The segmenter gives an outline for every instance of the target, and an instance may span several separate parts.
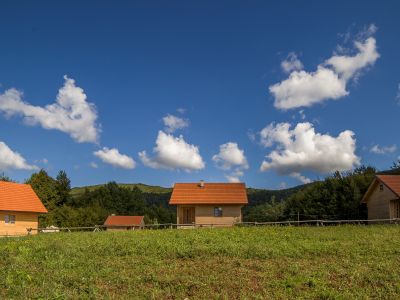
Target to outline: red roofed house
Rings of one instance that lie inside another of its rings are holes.
[[[368,210],[368,219],[387,219],[400,218],[400,175],[377,175],[376,177],[369,187],[362,199],[362,203],[366,203]]]
[[[107,230],[113,231],[120,230],[127,230],[142,229],[144,226],[144,216],[120,216],[110,215],[112,216],[108,216],[104,224]]]
[[[48,212],[30,185],[3,181],[0,181],[0,235],[25,235],[28,233],[27,228],[38,229],[38,215]],[[33,234],[37,233],[37,229],[30,232]]]
[[[204,183],[204,180],[199,183],[175,183],[169,204],[172,205],[177,205],[177,224],[198,225],[220,225],[229,226],[242,221],[242,215],[241,208],[248,203],[245,183]]]

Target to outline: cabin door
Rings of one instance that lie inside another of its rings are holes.
[[[182,224],[194,224],[195,222],[195,207],[184,207],[182,208],[183,214],[183,220]]]
[[[400,218],[400,200],[396,200],[394,201],[393,202],[393,218]]]

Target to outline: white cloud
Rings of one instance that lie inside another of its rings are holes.
[[[25,159],[19,153],[15,152],[11,149],[3,142],[0,141],[0,170],[14,169],[29,170],[37,170],[38,168],[37,166],[28,164]]]
[[[368,37],[364,42],[356,41],[354,42],[355,48],[359,51],[355,56],[335,55],[333,56],[325,62],[327,66],[328,65],[332,66],[336,73],[340,75],[341,78],[348,80],[353,77],[364,68],[368,66],[373,65],[378,58],[379,58],[379,54],[376,49],[376,40],[372,37]]]
[[[299,113],[300,117],[302,120],[306,119],[306,115],[304,111],[305,110],[301,110],[297,113]]]
[[[277,146],[266,157],[260,168],[261,171],[266,171],[272,169],[276,170],[279,174],[292,176],[304,182],[309,180],[304,177],[300,177],[302,171],[308,170],[320,173],[328,173],[336,171],[343,171],[348,170],[360,164],[360,159],[355,155],[356,142],[353,132],[348,130],[342,132],[336,137],[325,134],[316,133],[312,123],[305,123],[298,123],[293,130],[289,123],[270,124],[260,132],[261,140],[261,144],[267,147]]]
[[[92,162],[88,165],[91,167],[95,169],[99,168],[98,167],[98,165],[94,162]]]
[[[312,182],[312,180],[297,172],[294,172],[290,174],[290,176],[296,179],[297,179],[304,184],[307,184]]]
[[[156,145],[153,150],[154,156],[149,158],[146,151],[139,152],[139,156],[143,164],[146,166],[157,169],[182,169],[187,171],[204,169],[205,165],[199,152],[199,148],[197,146],[189,144],[184,140],[183,136],[175,137],[162,131],[159,131],[156,141]]]
[[[244,156],[244,151],[239,148],[237,143],[229,142],[224,144],[220,145],[219,149],[219,153],[213,156],[212,159],[216,164],[220,168],[227,171],[233,171],[229,174],[224,176],[231,182],[240,182],[240,177],[244,176],[243,170],[248,168],[248,164],[245,154]]]
[[[281,66],[282,70],[286,73],[291,73],[289,72],[301,70],[303,69],[303,65],[301,61],[298,59],[297,55],[293,52],[292,52],[288,54],[287,58],[283,61],[281,62]]]
[[[398,88],[396,96],[397,103],[400,105],[400,82],[398,85]]]
[[[329,99],[336,100],[350,94],[346,89],[347,82],[352,79],[357,80],[362,70],[369,66],[372,66],[379,57],[376,47],[376,41],[374,37],[370,37],[366,38],[366,35],[370,35],[376,31],[376,27],[372,24],[365,33],[359,36],[362,40],[356,40],[353,46],[357,49],[358,53],[352,56],[340,55],[334,55],[318,66],[316,71],[310,72],[295,70],[290,73],[289,78],[270,86],[269,90],[275,99],[274,106],[279,109],[286,110],[301,107],[309,107],[316,103],[320,103]]]
[[[187,110],[184,108],[178,108],[177,111],[178,112],[181,114],[185,114]]]
[[[165,131],[169,133],[172,133],[179,129],[182,129],[189,126],[189,121],[185,119],[168,114],[167,116],[163,117],[163,121],[165,126]]]
[[[229,170],[233,167],[241,167],[247,169],[248,167],[248,163],[243,150],[239,149],[238,144],[233,142],[230,142],[220,145],[219,149],[219,153],[213,156],[212,159],[219,167],[225,170]]]
[[[231,173],[229,174],[225,174],[225,178],[230,182],[234,183],[238,183],[241,182],[240,176],[241,178],[244,174],[243,171],[236,169]]]
[[[382,147],[378,145],[374,145],[370,150],[370,152],[377,154],[381,154],[392,153],[396,151],[397,150],[397,146],[395,144],[391,146],[382,146]]]
[[[94,152],[93,154],[100,159],[105,163],[113,165],[115,167],[128,169],[132,169],[135,168],[136,163],[135,162],[132,158],[126,155],[122,154],[115,148],[110,149],[106,147],[103,147],[102,149]]]
[[[75,86],[74,80],[64,76],[65,81],[64,85],[59,91],[55,103],[44,106],[46,107],[35,106],[25,102],[22,99],[23,93],[13,88],[5,91],[3,94],[0,94],[0,111],[2,111],[8,116],[21,115],[27,125],[33,125],[39,124],[46,129],[55,129],[69,134],[72,138],[78,142],[97,142],[100,128],[96,123],[97,115],[95,105],[86,101],[87,97],[82,88]]]
[[[252,131],[254,130],[250,129],[247,131],[247,135],[249,139],[251,142],[255,142],[256,140],[256,134]]]
[[[269,91],[274,95],[275,99],[274,105],[276,108],[284,110],[301,107],[309,107],[316,103],[322,102],[328,99],[337,99],[347,95],[346,86],[346,82],[342,79],[340,79],[336,73],[330,69],[320,66],[319,65],[317,71],[309,73],[305,71],[295,71],[290,74],[288,79],[269,87]]]

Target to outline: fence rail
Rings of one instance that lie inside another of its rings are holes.
[[[341,225],[347,224],[358,225],[381,224],[400,224],[400,218],[394,218],[392,219],[384,219],[362,220],[299,220],[297,221],[293,220],[270,222],[245,222],[235,223],[234,226],[244,227],[255,226],[318,226]],[[229,224],[182,224],[167,223],[163,224],[147,224],[142,226],[122,225],[113,225],[112,229],[116,230],[133,229],[180,229],[203,228],[208,228],[229,227]],[[35,232],[42,233],[70,232],[75,231],[90,231],[97,232],[106,230],[108,226],[104,225],[95,225],[97,226],[77,227],[59,227],[37,228],[27,228],[28,234]]]

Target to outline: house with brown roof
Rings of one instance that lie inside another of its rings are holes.
[[[141,229],[145,226],[144,220],[144,216],[122,216],[110,215],[110,217],[109,215],[104,223],[104,225],[108,231],[128,230]]]
[[[242,221],[242,215],[241,208],[248,203],[245,183],[207,183],[201,181],[197,183],[175,183],[169,204],[177,206],[177,224],[187,225],[206,226],[216,225],[217,226],[233,226],[234,224]]]
[[[368,219],[387,219],[400,218],[400,175],[377,175],[376,177],[369,187],[362,199],[362,203],[366,203],[368,210]]]
[[[38,227],[38,216],[48,212],[30,185],[3,181],[0,181],[0,236],[15,235],[24,235],[28,234],[28,228],[37,229]],[[36,234],[38,230],[33,230],[29,233]]]

